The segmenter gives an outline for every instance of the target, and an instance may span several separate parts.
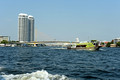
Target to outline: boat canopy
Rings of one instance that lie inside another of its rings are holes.
[[[76,44],[77,46],[80,45],[86,45],[86,48],[93,47],[95,47],[95,45],[91,44],[93,43],[87,42],[85,43],[80,43]]]

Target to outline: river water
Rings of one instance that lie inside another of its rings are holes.
[[[98,51],[92,51],[74,50],[67,50],[66,48],[56,47],[0,47],[0,80],[120,80],[120,48],[102,48]]]

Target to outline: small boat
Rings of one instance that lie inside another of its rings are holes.
[[[93,45],[93,43],[89,42],[85,42],[87,43],[80,43],[73,45],[69,45],[68,44],[67,49],[74,49],[78,50],[76,49],[81,50],[93,50],[91,51],[99,50],[99,49],[101,46],[97,44]]]

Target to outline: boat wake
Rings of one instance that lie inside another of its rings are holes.
[[[60,75],[54,75],[50,74],[46,71],[44,70],[40,70],[42,71],[38,71],[30,73],[22,74],[16,75],[10,74],[12,75],[0,75],[0,80],[73,80],[71,79],[70,79],[67,77],[63,75],[62,76]]]

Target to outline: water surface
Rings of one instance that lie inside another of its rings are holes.
[[[74,50],[67,50],[66,48],[50,47],[0,47],[0,79],[3,80],[120,80],[120,48],[101,48],[101,50],[99,51],[92,51]]]

